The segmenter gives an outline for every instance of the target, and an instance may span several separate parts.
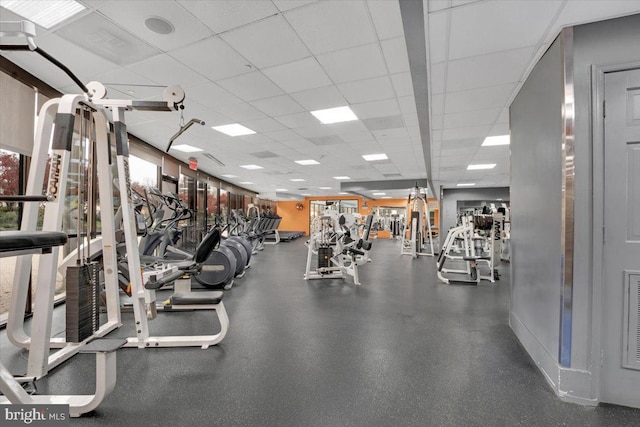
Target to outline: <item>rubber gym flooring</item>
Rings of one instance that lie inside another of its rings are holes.
[[[508,264],[501,264],[502,279],[494,285],[485,282],[479,286],[447,286],[436,279],[434,258],[416,259],[399,255],[399,241],[375,240],[371,253],[373,262],[360,268],[362,285],[356,288],[350,280],[303,281],[306,250],[303,239],[269,246],[253,258],[251,268],[224,297],[231,323],[229,333],[220,345],[204,350],[196,348],[156,349],[123,349],[117,352],[117,386],[96,411],[71,421],[71,425],[146,426],[386,426],[609,426],[640,425],[640,410],[610,405],[586,407],[559,401],[508,326],[509,283]],[[40,393],[74,394],[93,393],[94,355],[78,355],[38,383]],[[212,312],[162,313],[151,324],[156,334],[210,334],[215,327]],[[3,330],[0,338],[2,362],[13,372],[24,372],[26,354],[10,346]],[[132,314],[123,315],[125,326],[114,335],[125,336],[132,333]],[[57,308],[54,332],[61,333],[64,320],[63,309]]]

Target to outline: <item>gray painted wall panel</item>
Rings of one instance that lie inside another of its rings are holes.
[[[563,82],[562,53],[559,39],[556,39],[534,69],[511,105],[510,112],[511,142],[511,232],[512,274],[511,310],[552,357],[557,361],[558,353],[560,299],[562,268],[561,239],[561,161]]]
[[[574,84],[576,117],[575,122],[575,150],[576,176],[575,183],[574,292],[573,296],[574,310],[574,318],[572,336],[573,349],[571,368],[592,370],[591,351],[592,328],[591,321],[592,299],[592,255],[594,238],[601,238],[600,234],[593,232],[593,163],[602,160],[593,158],[592,111],[592,98],[596,95],[592,93],[591,66],[597,66],[628,63],[640,60],[640,14],[574,27]]]
[[[441,248],[446,237],[447,231],[452,227],[456,227],[457,217],[457,202],[466,200],[471,201],[484,201],[482,200],[493,201],[499,199],[506,201],[510,200],[509,187],[496,187],[494,188],[468,188],[444,189],[442,199],[442,209],[440,212],[440,231],[439,235]]]

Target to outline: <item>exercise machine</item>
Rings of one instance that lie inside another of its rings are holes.
[[[401,255],[409,255],[415,258],[422,256],[434,256],[433,240],[426,191],[423,193],[417,185],[408,196],[405,222],[402,234]]]

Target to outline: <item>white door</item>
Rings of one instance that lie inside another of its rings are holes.
[[[601,396],[602,401],[640,408],[640,189],[640,69],[605,74],[605,91],[604,180],[604,220],[605,230],[602,308],[603,322]]]

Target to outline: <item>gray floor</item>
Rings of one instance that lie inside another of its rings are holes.
[[[502,265],[503,279],[495,285],[485,284],[477,287],[444,285],[436,280],[433,258],[400,257],[397,241],[376,241],[372,250],[373,262],[361,268],[362,286],[356,287],[349,281],[303,281],[306,252],[302,238],[293,242],[270,246],[253,258],[253,267],[224,298],[232,324],[228,335],[220,345],[209,349],[124,349],[118,352],[117,388],[95,412],[73,421],[71,425],[113,425],[330,426],[495,426],[538,425],[607,426],[640,425],[640,410],[614,406],[584,407],[560,401],[553,393],[536,367],[520,346],[508,325],[508,264]],[[79,355],[43,380],[38,390],[60,393],[90,393],[93,385],[93,356]],[[210,312],[161,314],[152,324],[158,333],[205,333],[213,329]],[[24,354],[9,347],[3,332],[1,339],[3,363],[16,370],[24,369]],[[125,336],[132,331],[129,326],[118,332]]]

